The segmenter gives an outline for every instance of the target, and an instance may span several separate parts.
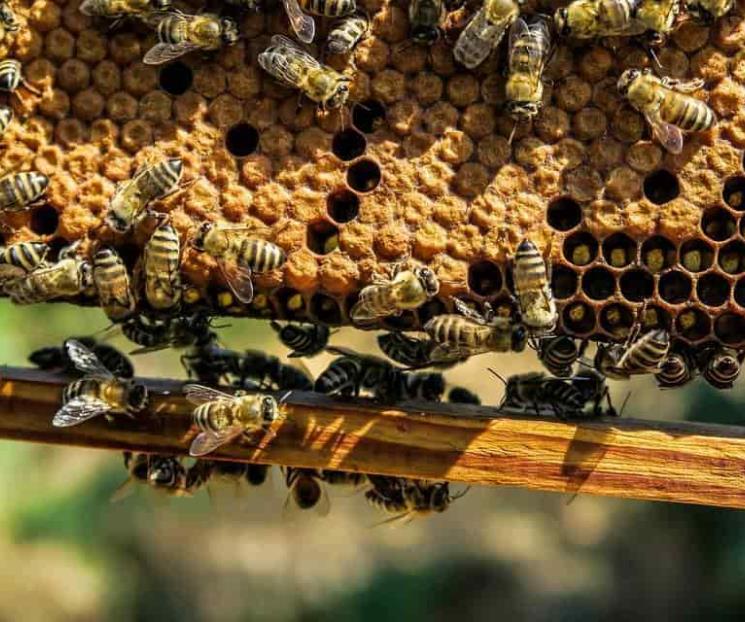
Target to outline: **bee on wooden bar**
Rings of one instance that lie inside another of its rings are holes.
[[[359,396],[361,391],[367,391],[374,392],[379,391],[381,386],[385,386],[394,372],[394,367],[384,360],[377,357],[359,354],[349,349],[334,346],[326,349],[330,352],[342,355],[333,360],[330,364],[318,377],[315,382],[314,391],[328,395]]]
[[[734,349],[726,347],[709,347],[704,350],[701,356],[700,365],[702,376],[708,383],[718,389],[731,389],[740,374],[741,368],[741,358]]]
[[[599,344],[594,362],[595,368],[605,376],[613,379],[622,380],[628,379],[631,375],[648,374],[655,374],[659,372],[663,363],[667,357],[670,346],[670,335],[666,330],[660,328],[651,331],[639,337],[632,332],[625,344]]]
[[[445,3],[444,0],[410,0],[409,5],[409,36],[414,43],[422,45],[432,45],[442,37],[443,25],[446,15]]]
[[[136,299],[130,283],[130,279],[125,264],[116,252],[111,248],[103,248],[96,252],[94,257],[93,278],[98,294],[100,305],[108,317],[115,322],[126,320],[134,314],[136,307]]]
[[[164,223],[157,228],[145,246],[143,253],[143,270],[145,277],[145,293],[147,301],[154,309],[167,310],[177,307],[181,300],[182,286],[180,268],[180,240],[178,234],[170,223]]]
[[[13,111],[11,107],[3,105],[0,105],[0,136],[2,136],[10,125],[13,119]]]
[[[621,413],[617,412],[612,403],[606,377],[595,369],[587,365],[583,365],[578,372],[568,379],[574,388],[577,389],[585,403],[585,407],[592,405],[589,414],[595,417],[606,416],[620,416]],[[608,406],[604,411],[601,405],[604,401]]]
[[[78,9],[85,15],[92,17],[99,17],[119,20],[126,17],[145,16],[153,12],[168,10],[171,6],[171,0],[83,0]]]
[[[340,108],[345,104],[349,94],[349,85],[351,78],[338,72],[330,67],[322,64],[291,40],[281,35],[274,35],[268,48],[259,54],[258,61],[261,67],[275,79],[291,87],[299,89],[307,97],[321,106],[323,110]]]
[[[435,372],[413,372],[393,368],[392,373],[380,384],[376,388],[374,395],[377,400],[383,403],[396,403],[404,401],[417,400],[435,402],[441,401],[447,385],[442,374]]]
[[[41,95],[41,92],[26,81],[23,76],[22,67],[21,63],[14,59],[5,59],[0,61],[0,92],[6,92],[20,98],[17,88],[21,85],[30,92],[36,95]]]
[[[447,401],[452,403],[480,405],[481,401],[478,395],[463,387],[454,387],[448,392]]]
[[[144,410],[148,402],[148,392],[146,387],[131,380],[118,377],[112,374],[90,350],[75,340],[68,340],[65,345],[69,356],[79,370],[85,374],[82,378],[72,382],[63,390],[63,406],[55,415],[52,422],[55,427],[66,427],[78,425],[96,416],[104,415],[108,418],[111,413],[120,413],[132,416]]]
[[[515,293],[519,304],[522,321],[532,336],[540,337],[553,332],[558,320],[558,315],[553,295],[550,286],[549,271],[545,262],[534,243],[526,239],[518,247],[513,266],[513,273]]]
[[[237,368],[230,372],[233,377],[232,386],[239,388],[271,388],[275,390],[293,390],[308,391],[313,389],[313,382],[306,372],[293,366],[282,363],[278,358],[256,350],[246,350],[238,355],[237,362]]]
[[[703,80],[697,79],[689,81],[683,81],[667,77],[659,78],[653,75],[650,70],[627,69],[618,80],[618,90],[637,111],[641,112],[651,127],[655,137],[669,152],[679,154],[683,147],[683,131],[705,131],[716,125],[715,113],[702,101],[686,94],[700,89],[703,85]]]
[[[326,52],[332,54],[349,54],[359,42],[365,37],[369,30],[370,24],[369,18],[366,13],[357,10],[356,12],[340,19],[333,24],[326,39]]]
[[[538,340],[537,345],[538,358],[545,368],[553,375],[559,377],[568,377],[572,375],[574,366],[581,355],[581,350],[574,339],[566,335],[559,335],[561,336],[545,337]]]
[[[3,0],[0,4],[0,22],[7,33],[16,33],[20,28],[20,23],[9,2]]]
[[[658,385],[662,388],[675,388],[683,386],[694,380],[698,372],[694,355],[689,349],[683,347],[669,353],[662,363],[660,370],[654,375]]]
[[[505,33],[518,16],[520,11],[520,3],[514,0],[484,0],[484,4],[469,22],[456,41],[453,51],[454,56],[457,61],[468,69],[473,69],[485,61],[490,54],[499,44]]]
[[[400,332],[388,332],[377,337],[379,348],[393,361],[410,368],[420,369],[427,367],[446,368],[454,366],[458,361],[448,361],[436,362],[431,360],[431,354],[434,344],[431,340],[412,337]]]
[[[238,300],[247,305],[253,300],[254,290],[252,280],[252,272],[262,273],[282,267],[286,260],[286,254],[279,246],[261,239],[249,237],[244,227],[233,227],[216,225],[212,223],[204,223],[192,243],[194,247],[209,254],[218,264],[227,283]]]
[[[41,266],[44,262],[49,251],[49,247],[45,244],[40,242],[21,242],[5,247],[0,247],[0,283],[4,282],[8,280],[24,276]]]
[[[70,252],[69,254],[62,253],[58,261],[51,265],[43,264],[24,276],[8,281],[4,286],[4,290],[15,304],[34,304],[60,298],[72,297],[89,293],[93,286],[92,269],[88,262]]]
[[[455,495],[450,495],[449,482],[431,482],[433,481],[369,475],[372,488],[365,493],[366,500],[374,507],[388,514],[394,515],[383,523],[401,520],[409,521],[415,518],[421,518],[436,513],[441,513],[448,509],[453,502],[464,495],[468,489]]]
[[[131,341],[141,347],[131,353],[140,354],[152,352],[167,348],[182,348],[192,346],[201,347],[213,341],[216,337],[210,326],[210,318],[206,313],[199,311],[192,314],[178,315],[168,318],[154,318],[141,314],[124,322],[121,327],[123,334]]]
[[[735,5],[734,0],[685,0],[684,3],[687,14],[698,23],[704,25],[712,25],[715,21],[729,13]]]
[[[160,493],[170,496],[191,496],[196,490],[189,486],[188,471],[175,456],[124,451],[124,463],[130,476],[114,493],[111,498],[112,502],[120,501],[131,494],[134,490],[133,484],[137,483],[149,486]]]
[[[123,378],[132,378],[134,374],[134,368],[128,357],[111,345],[104,343],[98,343],[93,337],[80,337],[73,339],[90,350],[113,375]],[[65,344],[61,346],[52,346],[40,348],[31,353],[28,358],[29,362],[42,370],[53,371],[69,374],[77,373],[78,369],[73,361],[69,356]]]
[[[232,19],[209,13],[193,15],[173,11],[160,14],[150,13],[145,20],[148,25],[157,29],[158,42],[143,57],[143,64],[156,65],[166,63],[192,51],[215,51],[222,47],[235,45],[239,38],[238,24]]]
[[[184,387],[184,393],[187,399],[197,406],[193,412],[194,422],[200,431],[190,445],[190,456],[201,457],[228,443],[232,442],[242,435],[248,435],[261,430],[276,420],[280,416],[279,406],[275,398],[269,395],[257,394],[247,395],[238,393],[234,396],[205,386],[189,384]]]
[[[46,190],[50,181],[47,176],[34,171],[29,172],[11,173],[0,178],[0,210],[12,212],[28,209],[37,203]]]
[[[529,24],[519,17],[511,26],[509,39],[508,74],[505,90],[507,112],[517,120],[534,117],[541,109],[543,97],[543,73],[551,48],[550,29],[548,18],[538,15]]]
[[[284,345],[293,351],[287,356],[291,358],[302,357],[312,357],[319,353],[327,346],[330,335],[330,330],[326,325],[314,323],[288,323],[283,326],[278,321],[272,321],[271,326],[278,335],[280,340]]]
[[[319,515],[324,516],[328,514],[330,509],[330,500],[322,479],[321,473],[313,469],[307,469],[289,467],[285,468],[285,481],[289,491],[284,507],[284,515],[291,515],[298,510],[305,511],[311,509]]]
[[[526,413],[533,412],[537,415],[553,414],[561,419],[575,418],[581,414],[586,402],[581,392],[569,381],[562,379],[548,377],[542,372],[532,372],[511,375],[505,381],[492,370],[489,370],[496,376],[505,383],[505,393],[499,408],[515,410]]]

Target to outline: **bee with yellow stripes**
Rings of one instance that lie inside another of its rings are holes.
[[[453,53],[456,60],[468,69],[473,69],[485,61],[489,55],[499,44],[507,30],[519,15],[521,3],[514,0],[484,0],[484,4],[469,22],[459,36],[454,46]]]
[[[550,29],[548,19],[542,16],[537,16],[528,24],[520,17],[511,26],[509,40],[508,75],[505,87],[506,103],[506,111],[517,120],[533,117],[539,112],[543,98],[543,73],[551,48]]]
[[[120,256],[111,248],[104,248],[97,251],[94,257],[93,278],[98,294],[100,304],[107,316],[114,322],[122,321],[132,316],[135,312],[136,302],[126,267]]]
[[[35,171],[13,173],[0,177],[0,210],[11,212],[27,209],[37,203],[48,187],[50,180],[46,175]]]
[[[170,8],[171,4],[171,0],[83,0],[79,7],[80,12],[91,17],[100,17],[114,19],[120,19],[132,16],[143,16],[155,11],[164,11]]]
[[[17,60],[13,59],[5,59],[0,62],[0,92],[4,92],[9,93],[19,98],[18,87],[22,85],[29,91],[36,95],[41,95],[40,91],[28,83],[23,76],[22,67],[21,63]]]
[[[21,242],[0,248],[0,283],[12,279],[24,276],[37,268],[43,264],[49,249],[46,244],[39,242]]]
[[[13,110],[8,106],[0,105],[0,136],[2,136],[10,125],[12,121],[13,117]]]
[[[0,2],[0,22],[7,33],[16,33],[20,28],[20,23],[8,1],[4,0]]]
[[[724,16],[730,12],[735,4],[735,0],[684,0],[686,12],[694,21],[703,25],[711,25],[718,19]]]
[[[367,14],[361,11],[358,11],[353,14],[342,18],[333,24],[326,39],[326,52],[332,54],[345,54],[350,53],[359,42],[364,38],[368,31],[370,26],[370,22]]]
[[[515,293],[519,304],[522,321],[532,336],[537,337],[544,336],[551,333],[555,328],[558,318],[558,314],[550,283],[549,269],[534,243],[526,238],[518,247],[513,266],[513,274]]]
[[[180,267],[180,240],[178,234],[171,224],[166,222],[157,227],[145,247],[143,255],[143,269],[145,281],[145,297],[152,308],[160,310],[172,309],[180,303],[182,290]]]

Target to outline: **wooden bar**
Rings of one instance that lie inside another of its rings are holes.
[[[336,469],[488,485],[515,486],[573,494],[581,493],[737,508],[745,508],[745,427],[688,423],[665,423],[613,419],[581,423],[565,423],[546,417],[505,416],[494,408],[444,404],[410,404],[387,408],[364,400],[342,401],[315,394],[295,392],[286,400],[283,415],[269,434],[249,442],[224,447],[213,456],[219,458],[304,467]],[[187,455],[189,444],[195,432],[191,422],[192,407],[180,394],[182,382],[142,379],[152,391],[149,413],[136,420],[118,415],[112,423],[101,417],[72,428],[53,428],[50,422],[60,403],[60,393],[67,379],[35,370],[4,367],[0,369],[0,438],[66,445]]]

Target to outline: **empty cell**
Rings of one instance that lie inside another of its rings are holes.
[[[658,291],[661,298],[665,301],[671,304],[679,304],[689,300],[692,292],[692,282],[690,277],[684,273],[676,270],[673,270],[661,276],[658,285]]]
[[[708,315],[702,310],[696,307],[692,307],[682,311],[677,317],[675,323],[678,334],[686,339],[690,341],[698,341],[709,336],[711,329],[711,321]]]
[[[621,294],[630,302],[642,302],[648,299],[653,295],[654,289],[654,280],[652,276],[648,271],[641,269],[633,269],[623,273],[620,278],[619,282]]]
[[[349,128],[336,133],[332,140],[332,151],[341,161],[350,161],[360,156],[365,152],[367,144],[366,138],[360,133],[354,129]]]
[[[577,335],[586,335],[594,331],[595,327],[595,313],[591,306],[583,302],[571,303],[565,307],[562,313],[563,324],[566,330]]]
[[[582,278],[582,289],[592,300],[605,300],[611,296],[615,290],[615,280],[613,275],[608,269],[601,267],[596,267],[585,272]]]
[[[675,246],[668,239],[661,236],[653,236],[645,241],[642,245],[641,250],[641,259],[645,266],[653,273],[659,272],[675,264],[676,254]]]
[[[354,105],[352,113],[352,122],[355,128],[364,133],[371,133],[378,129],[385,121],[386,113],[384,105],[380,102],[376,100],[367,100]]]
[[[579,225],[582,219],[582,208],[576,201],[569,197],[561,197],[550,201],[547,211],[547,221],[549,225],[556,230],[563,232],[568,231]]]
[[[714,325],[714,333],[722,342],[728,345],[734,345],[742,343],[745,339],[745,318],[739,315],[732,313],[725,313],[716,318]]]
[[[566,260],[574,265],[583,266],[590,263],[597,257],[599,245],[597,241],[592,235],[585,231],[581,231],[573,234],[566,238],[563,245],[563,253]]]
[[[680,192],[678,179],[674,174],[666,170],[662,169],[650,173],[645,177],[643,185],[644,195],[652,202],[659,205],[669,202],[676,198]]]
[[[56,231],[59,223],[59,214],[55,208],[48,204],[45,204],[33,209],[31,213],[30,223],[30,227],[33,232],[39,235],[51,235]]]
[[[614,303],[601,308],[599,324],[601,328],[616,338],[623,338],[628,335],[635,320],[634,314],[628,306],[618,303]]]
[[[706,210],[702,215],[701,226],[702,232],[710,239],[717,242],[726,240],[736,233],[736,228],[735,220],[732,214],[727,210],[721,207],[713,207]]]
[[[468,284],[470,289],[476,294],[481,296],[488,297],[495,295],[501,290],[503,284],[503,280],[501,272],[498,266],[490,261],[481,261],[470,265],[468,273]]]
[[[556,299],[565,299],[570,297],[576,293],[578,284],[578,274],[573,270],[565,266],[557,266],[552,269],[552,290]]]
[[[193,71],[189,66],[180,61],[175,61],[161,68],[159,75],[159,84],[162,90],[172,95],[176,96],[184,94],[191,86],[193,81]]]
[[[604,240],[602,244],[602,252],[606,262],[611,266],[617,268],[623,268],[636,260],[637,248],[636,242],[626,234],[622,233],[615,233]]]
[[[736,240],[728,243],[719,249],[718,258],[718,263],[722,270],[729,274],[739,274],[745,271],[745,242]]]
[[[717,307],[723,305],[729,299],[730,289],[729,283],[725,277],[720,274],[714,273],[708,273],[699,277],[696,288],[698,298],[701,303],[711,307]]]
[[[381,181],[381,171],[379,166],[375,161],[368,159],[364,159],[356,162],[350,166],[347,172],[347,182],[350,188],[361,193],[369,192],[375,189]]]
[[[327,198],[327,210],[330,217],[337,223],[345,223],[354,219],[358,216],[360,205],[359,197],[353,192],[346,188],[340,188],[330,193]]]
[[[736,177],[731,177],[726,180],[723,187],[723,199],[728,206],[736,210],[741,211],[745,210],[745,176],[734,176]]]
[[[679,253],[679,262],[682,267],[691,272],[701,272],[710,268],[714,261],[714,247],[703,240],[699,239],[693,239],[685,242],[681,245]]]
[[[235,157],[245,157],[255,152],[259,143],[259,134],[255,127],[247,123],[238,123],[227,130],[225,138],[225,145],[228,151]]]
[[[319,255],[324,255],[329,253],[338,248],[338,228],[331,222],[324,220],[308,223],[306,239],[306,243],[309,250]]]
[[[337,325],[341,323],[342,319],[341,309],[337,301],[333,298],[321,293],[315,293],[311,299],[310,304],[310,313],[313,318],[325,324],[332,325]]]

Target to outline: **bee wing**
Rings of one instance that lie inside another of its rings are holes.
[[[71,400],[65,404],[58,410],[53,419],[52,424],[55,427],[69,427],[78,425],[96,416],[106,413],[111,410],[110,405],[100,399],[84,396],[79,396]]]
[[[530,37],[530,31],[525,20],[518,17],[512,25],[509,32],[508,59],[508,65],[512,70],[513,64],[513,56],[516,48],[516,44],[521,37]],[[530,46],[527,47],[529,55],[531,52]]]
[[[666,122],[660,116],[658,112],[644,114],[645,118],[652,128],[654,135],[661,144],[670,152],[674,154],[681,153],[683,146],[683,135],[681,130],[676,126]]]
[[[210,432],[202,431],[195,437],[191,444],[189,451],[190,456],[195,457],[200,457],[208,454],[212,452],[216,449],[232,441],[241,435],[244,431],[242,425],[237,425],[220,432]]]
[[[218,264],[228,285],[233,293],[243,304],[248,304],[253,300],[254,292],[251,276],[251,270],[245,266],[241,266],[235,263],[228,263],[218,259]]]
[[[484,350],[466,349],[441,344],[434,347],[431,352],[429,358],[431,362],[441,363],[459,361],[464,360],[472,356],[489,351],[485,349]]]
[[[150,65],[159,65],[173,60],[194,50],[199,49],[199,45],[187,41],[183,41],[175,44],[161,43],[156,44],[144,55],[142,63]]]
[[[83,0],[79,6],[80,12],[87,16],[92,16],[90,17],[96,16],[95,5],[95,0]]]
[[[483,325],[486,323],[482,315],[476,311],[472,309],[461,300],[456,298],[453,299],[455,307],[459,314],[479,324]]]
[[[65,342],[65,347],[70,358],[73,362],[78,370],[93,377],[105,379],[110,379],[114,377],[112,373],[101,363],[94,353],[77,340],[71,339]]]
[[[303,13],[299,5],[298,0],[283,0],[283,4],[292,28],[298,38],[305,43],[312,43],[315,33],[315,24],[313,18]],[[271,42],[274,44],[274,37]]]
[[[188,401],[192,402],[193,404],[198,405],[208,402],[219,400],[232,400],[236,398],[234,396],[216,389],[197,384],[188,384],[183,387],[183,392]]]

